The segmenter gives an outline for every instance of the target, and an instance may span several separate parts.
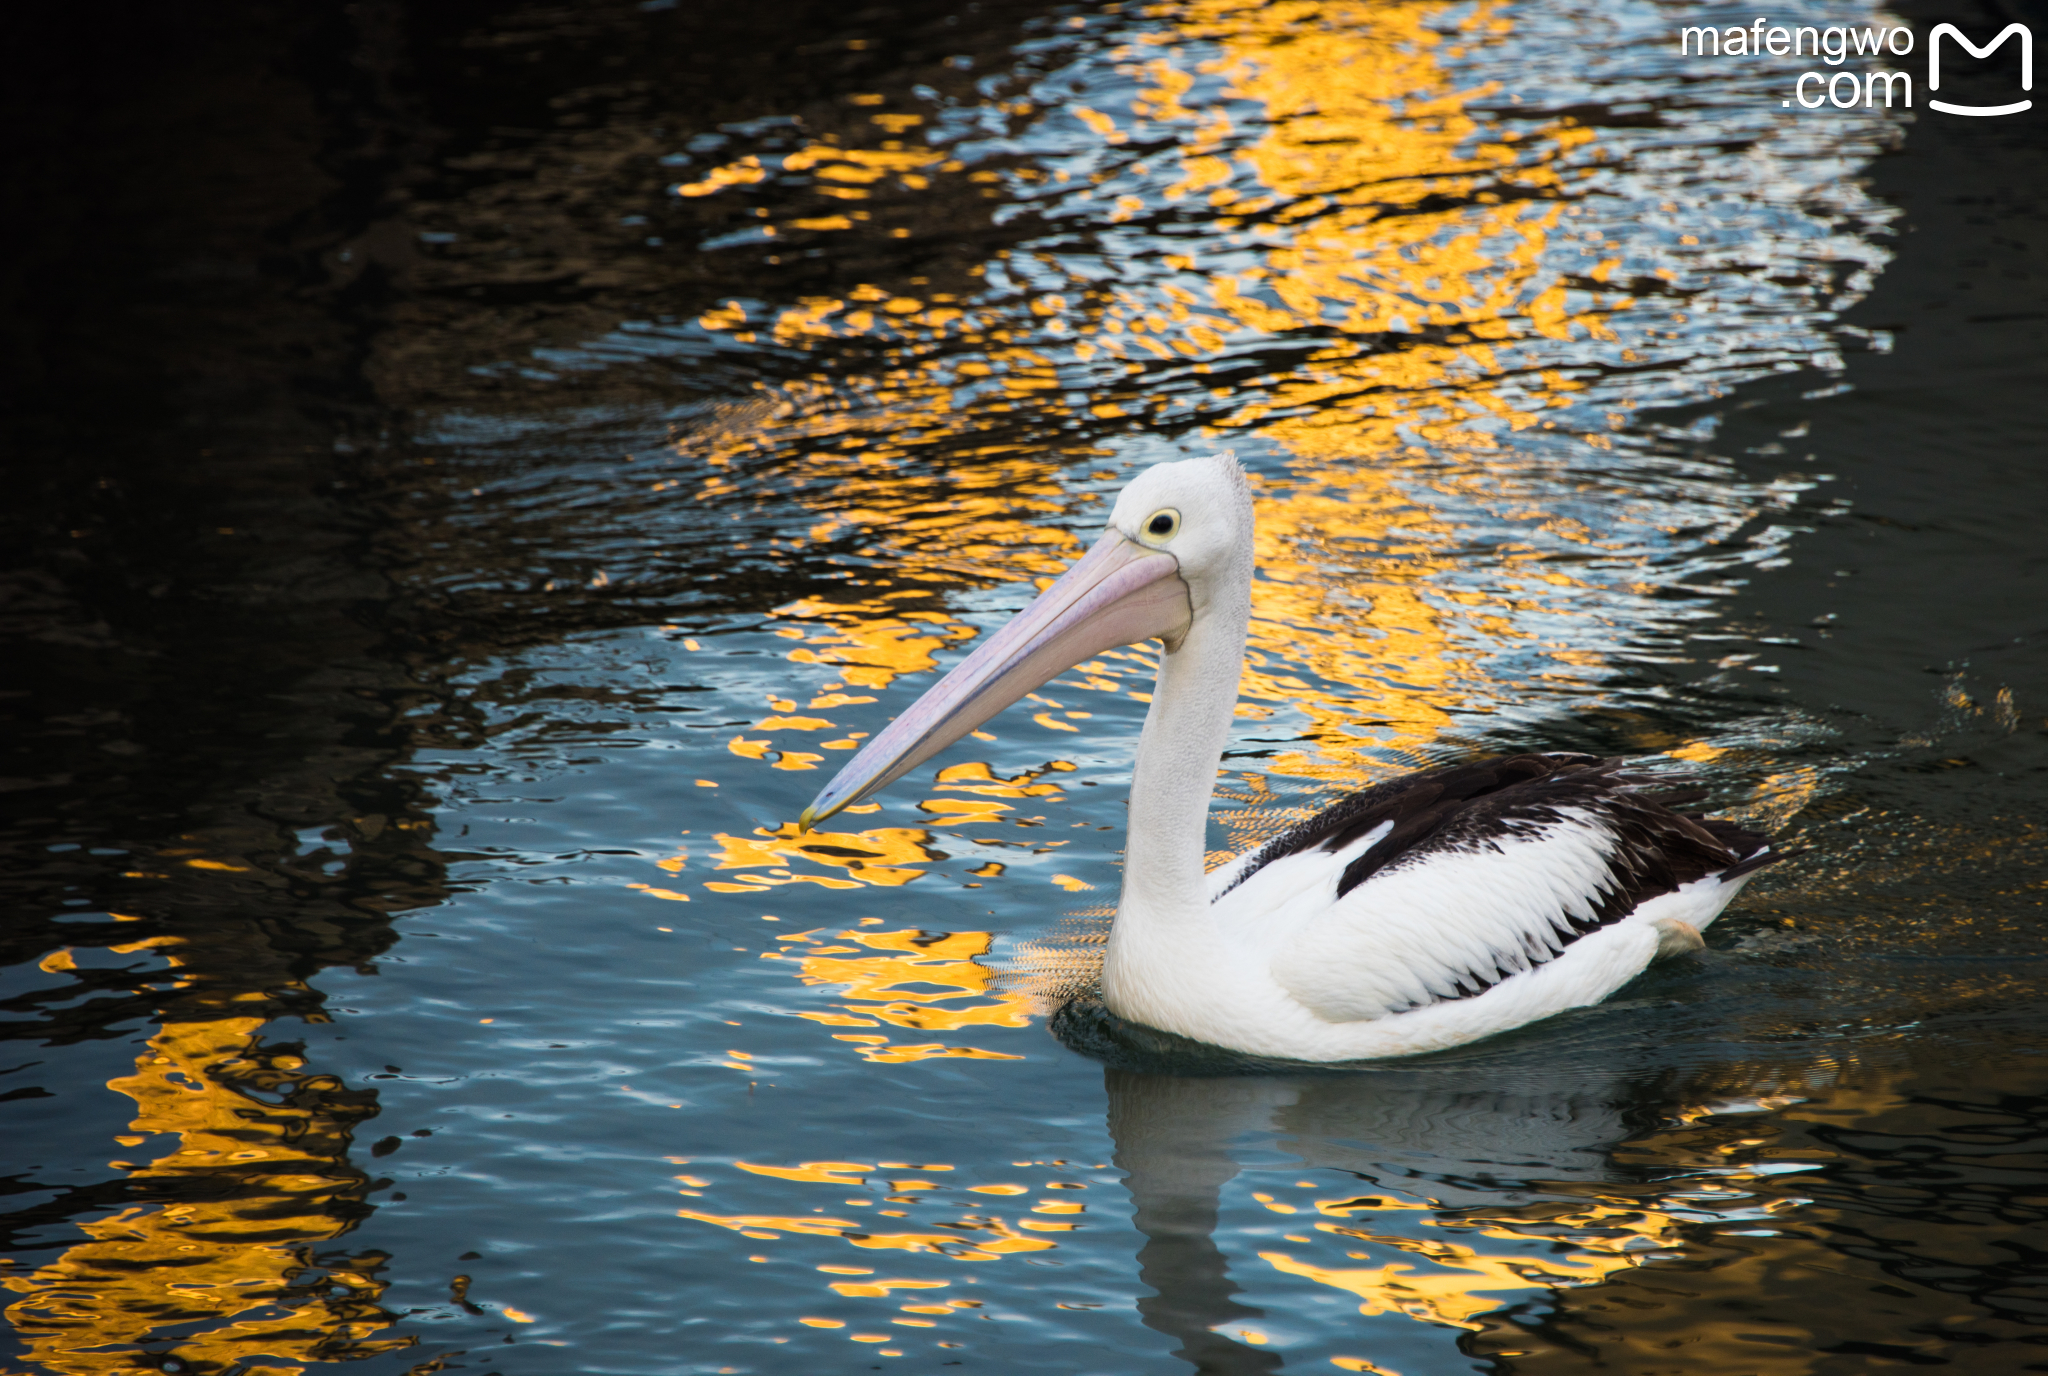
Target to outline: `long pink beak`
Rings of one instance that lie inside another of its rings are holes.
[[[802,831],[891,783],[1038,687],[1107,649],[1158,637],[1174,649],[1192,622],[1191,598],[1174,556],[1143,548],[1112,528],[1076,564],[856,754],[798,818]]]

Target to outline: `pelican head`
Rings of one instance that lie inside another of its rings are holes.
[[[1051,679],[1107,649],[1158,638],[1170,654],[1179,650],[1194,625],[1219,605],[1239,608],[1249,582],[1253,515],[1248,487],[1236,459],[1227,455],[1159,464],[1140,474],[1120,493],[1105,530],[1086,555],[859,751],[799,817],[804,830],[886,786]]]

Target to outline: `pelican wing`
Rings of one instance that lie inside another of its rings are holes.
[[[1646,900],[1707,878],[1732,878],[1763,838],[1680,814],[1665,805],[1689,794],[1645,795],[1616,762],[1571,755],[1524,755],[1428,771],[1360,792],[1303,823],[1218,877],[1217,916],[1267,952],[1270,970],[1286,990],[1328,1021],[1353,1022],[1483,993],[1503,980],[1545,964],[1581,937],[1625,918]]]

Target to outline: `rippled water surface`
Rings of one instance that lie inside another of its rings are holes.
[[[9,963],[0,974],[10,1371],[658,1372],[1761,1372],[2048,1371],[2040,847],[2048,765],[2041,555],[2041,126],[1957,129],[1894,112],[1783,109],[1796,64],[1680,59],[1672,5],[1207,0],[1058,7],[1017,2],[840,12],[653,5],[274,16],[192,58],[185,105],[146,82],[106,100],[163,114],[153,267],[89,305],[154,381],[135,414],[54,391],[17,531]],[[1454,1053],[1337,1074],[1254,1067],[1111,1024],[1087,994],[1118,883],[1124,795],[1153,652],[1105,653],[819,834],[793,821],[834,768],[1083,548],[1129,475],[1158,460],[1228,448],[1252,472],[1261,529],[1251,657],[1211,832],[1219,859],[1365,781],[1506,746],[1594,750],[1706,770],[1721,808],[1805,848],[1752,885],[1700,956],[1660,967],[1608,1003]],[[1891,24],[1890,12],[1839,4],[1826,22]]]

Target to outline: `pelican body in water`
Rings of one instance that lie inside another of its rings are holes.
[[[1700,934],[1760,866],[1777,857],[1762,835],[1678,811],[1697,791],[1653,793],[1615,762],[1577,754],[1522,754],[1424,770],[1358,791],[1257,849],[1205,874],[1206,817],[1237,699],[1248,627],[1254,554],[1253,505],[1242,470],[1230,456],[1158,464],[1122,491],[1104,533],[1084,557],[863,748],[801,814],[804,829],[886,786],[1049,680],[1107,649],[1157,638],[1165,648],[1133,768],[1123,886],[1101,977],[1108,1010],[1135,1023],[1254,1055],[1317,1062],[1401,1056],[1469,1042],[1608,997],[1658,957],[1700,947]]]

